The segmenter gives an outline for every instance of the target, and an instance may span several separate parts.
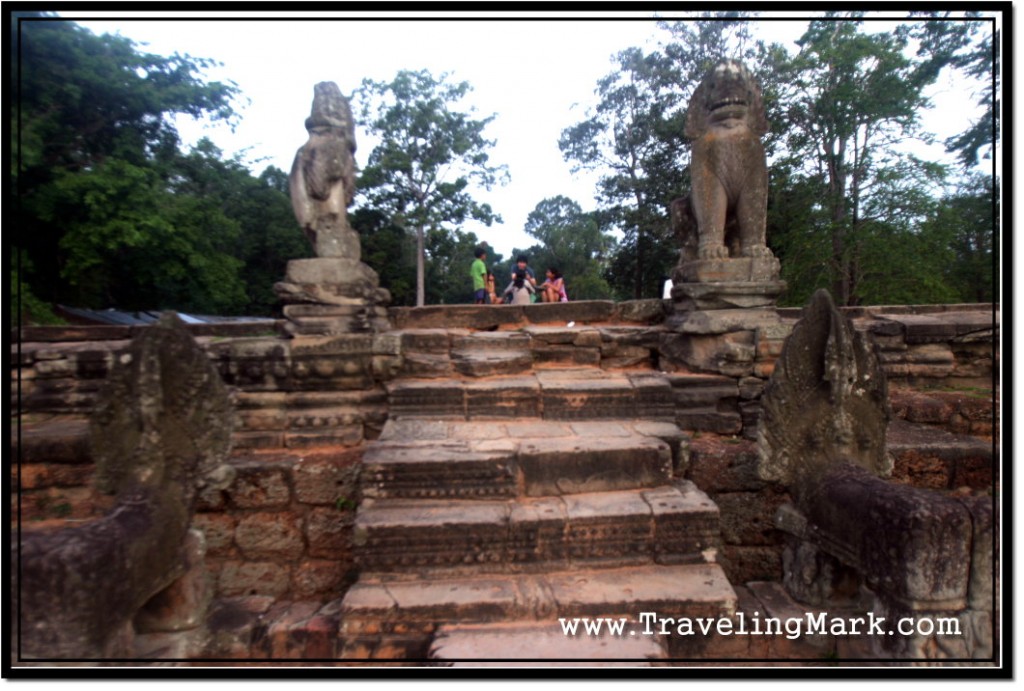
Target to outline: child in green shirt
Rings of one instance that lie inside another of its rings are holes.
[[[470,273],[473,283],[475,304],[486,304],[486,284],[485,280],[487,271],[485,262],[486,256],[486,250],[480,247],[475,250],[474,254],[476,258],[472,264],[470,269]]]

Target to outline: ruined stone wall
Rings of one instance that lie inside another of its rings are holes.
[[[207,564],[216,579],[218,595],[316,599],[335,594],[350,576],[349,529],[357,501],[355,477],[364,443],[377,437],[389,413],[385,382],[409,367],[420,367],[420,376],[445,377],[460,366],[451,336],[437,362],[412,362],[403,351],[432,329],[524,332],[533,361],[542,366],[666,369],[658,351],[665,313],[660,300],[626,303],[592,302],[488,308],[462,306],[392,309],[393,327],[421,332],[414,339],[393,333],[287,338],[263,325],[190,325],[231,390],[237,415],[234,442],[235,481],[225,490],[202,496],[194,524],[207,534]],[[857,329],[870,333],[880,351],[896,423],[928,424],[936,432],[925,439],[905,437],[893,446],[895,481],[928,488],[984,487],[991,482],[993,452],[982,447],[999,430],[992,398],[993,378],[998,369],[998,328],[989,305],[850,308]],[[23,329],[12,347],[12,407],[23,426],[19,464],[12,464],[12,506],[26,526],[100,515],[110,503],[91,489],[92,466],[85,438],[85,420],[113,363],[126,349],[136,327],[36,327]],[[756,478],[752,437],[767,368],[741,376],[689,371],[669,372],[677,423],[692,436],[686,476],[712,497],[721,509],[724,560],[730,578],[736,583],[776,578],[781,569],[781,538],[769,519],[787,497]],[[980,435],[979,445],[958,445],[938,433]],[[785,324],[791,326],[799,311],[779,310]],[[574,337],[566,327],[571,320],[578,329]],[[762,355],[773,355],[767,342]]]
[[[244,328],[234,325],[211,328],[204,325],[190,328],[231,390],[236,418],[231,464],[237,473],[229,487],[201,494],[193,526],[203,530],[207,539],[206,563],[218,596],[261,596],[273,598],[324,599],[340,591],[350,570],[349,529],[358,499],[356,478],[363,442],[378,435],[386,417],[386,395],[374,370],[373,336],[303,337],[292,339],[266,333],[266,326]],[[87,438],[87,417],[114,362],[123,356],[137,327],[73,327],[24,330],[15,350],[13,404],[22,431],[11,434],[20,462],[12,465],[12,514],[29,530],[103,515],[111,501],[93,488],[94,467]]]

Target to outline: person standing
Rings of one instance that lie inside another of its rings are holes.
[[[475,259],[470,268],[470,273],[473,283],[474,296],[475,304],[486,304],[487,300],[486,281],[487,268],[485,263],[486,255],[486,250],[482,247],[478,247],[474,253]]]

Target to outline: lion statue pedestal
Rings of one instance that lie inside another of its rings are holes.
[[[355,188],[354,124],[349,104],[334,82],[321,82],[315,86],[311,116],[305,122],[310,139],[297,152],[290,176],[290,193],[296,218],[313,247],[316,257],[288,262],[285,279],[274,286],[275,292],[285,305],[283,312],[288,321],[287,329],[293,336],[339,334],[387,330],[388,326],[386,306],[391,301],[389,292],[379,286],[379,274],[360,260],[361,250],[358,233],[349,226],[346,210],[353,200]]]
[[[741,377],[767,377],[776,340],[779,348],[786,332],[774,308],[786,285],[780,278],[780,264],[766,244],[768,177],[765,154],[760,138],[768,129],[760,90],[749,71],[739,61],[727,60],[715,65],[694,92],[688,107],[685,133],[693,142],[690,170],[692,189],[689,195],[673,201],[670,209],[673,228],[681,245],[680,260],[672,274],[673,313],[667,321],[673,332],[662,347],[668,363],[682,369]]]

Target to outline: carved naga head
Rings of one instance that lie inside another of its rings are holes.
[[[336,83],[332,82],[320,82],[314,86],[314,97],[311,114],[305,121],[305,127],[309,133],[332,133],[345,138],[351,150],[355,152],[355,144],[354,121],[348,100],[344,97]]]
[[[688,107],[685,131],[686,137],[697,138],[704,134],[713,123],[729,119],[743,120],[749,130],[758,136],[765,134],[768,128],[760,89],[749,70],[740,62],[732,59],[722,61],[709,71],[692,95]]]

